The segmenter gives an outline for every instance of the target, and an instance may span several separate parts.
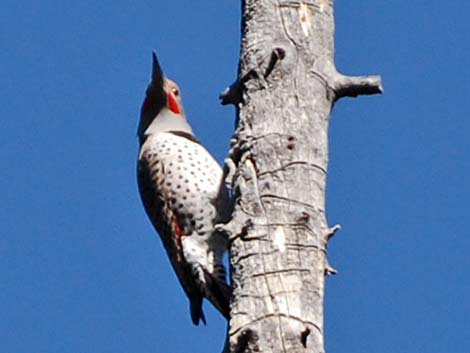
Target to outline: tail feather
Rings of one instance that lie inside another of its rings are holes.
[[[230,303],[232,295],[232,291],[230,287],[225,282],[225,281],[215,277],[206,271],[204,271],[205,281],[205,291],[206,296],[211,302],[228,321],[230,317]]]
[[[206,326],[206,321],[204,313],[202,309],[203,296],[198,296],[196,297],[190,298],[190,312],[192,321],[194,325],[198,326],[200,319]]]

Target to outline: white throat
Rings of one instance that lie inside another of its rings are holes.
[[[194,134],[184,115],[174,113],[167,108],[163,108],[157,116],[153,120],[149,127],[145,130],[144,135],[147,136],[152,135],[158,133],[170,131],[182,131],[190,134]]]

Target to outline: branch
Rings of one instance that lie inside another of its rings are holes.
[[[248,80],[259,77],[255,70],[251,70],[240,79],[238,79],[234,82],[222,92],[219,95],[220,105],[227,105],[231,104],[236,106],[240,103],[243,103],[243,93],[244,85]]]
[[[247,74],[243,75],[241,79],[238,79],[228,87],[224,91],[219,94],[219,98],[221,105],[225,105],[232,104],[236,106],[241,103],[243,103],[243,92],[245,83],[251,79],[259,78],[259,76],[255,69],[250,69]],[[285,58],[286,52],[283,48],[277,47],[271,51],[266,69],[264,71],[263,78],[266,79],[271,74],[275,67],[277,63]]]
[[[337,71],[335,64],[331,60],[330,58],[321,58],[316,63],[313,73],[325,81],[328,86],[333,90],[335,97],[335,101],[344,97],[356,97],[360,95],[370,95],[383,93],[383,88],[381,76],[377,75],[367,76],[350,76],[344,75]]]
[[[359,95],[368,95],[379,94],[383,93],[383,87],[381,77],[377,75],[371,76],[345,76],[337,72],[333,79],[333,83],[332,87],[335,93],[337,99],[344,97],[356,97]]]
[[[329,241],[336,233],[338,231],[341,229],[341,225],[339,224],[337,224],[327,230],[326,235],[326,240]]]

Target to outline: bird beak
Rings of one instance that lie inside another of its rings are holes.
[[[164,87],[164,82],[165,80],[164,75],[157,58],[155,51],[152,52],[153,62],[152,77],[151,82],[147,90],[147,96],[149,104],[153,107],[152,111],[157,112],[166,105],[167,101],[166,93]]]
[[[152,79],[152,83],[157,87],[162,87],[163,89],[164,81],[164,77],[163,72],[158,61],[157,56],[155,51],[152,52],[153,62]]]

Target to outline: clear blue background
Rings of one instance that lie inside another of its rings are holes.
[[[139,109],[151,71],[151,49],[156,48],[165,71],[181,84],[186,110],[197,134],[221,162],[226,154],[234,120],[233,108],[218,106],[217,93],[235,78],[239,51],[240,3],[234,0],[215,1],[31,1],[3,0],[0,6],[0,198],[0,352],[17,353],[220,352],[225,333],[225,322],[207,304],[208,327],[193,327],[189,319],[187,302],[171,269],[160,242],[145,215],[138,196],[135,179],[136,133]],[[386,95],[342,100],[336,105],[330,127],[331,147],[327,204],[329,222],[344,225],[330,245],[330,260],[340,271],[338,276],[328,279],[326,309],[327,353],[379,352],[470,353],[469,217],[470,127],[469,105],[470,5],[463,1],[411,0],[382,1],[336,1],[337,43],[337,66],[347,74],[382,73]]]

